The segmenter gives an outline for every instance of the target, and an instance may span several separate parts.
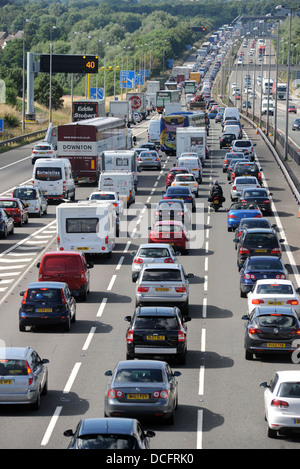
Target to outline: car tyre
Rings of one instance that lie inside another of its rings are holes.
[[[248,360],[253,360],[253,354],[247,350],[245,350],[245,359]]]
[[[277,430],[274,430],[269,427],[268,428],[267,434],[269,438],[276,438],[277,436]]]
[[[37,411],[38,410],[40,409],[40,405],[41,401],[40,403],[41,397],[40,392],[39,392],[36,400],[32,405],[33,410]]]

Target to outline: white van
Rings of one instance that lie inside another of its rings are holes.
[[[160,119],[151,119],[149,123],[148,130],[148,142],[154,143],[157,146],[161,145],[160,144],[160,124],[161,126]]]
[[[177,166],[180,167],[184,167],[188,169],[190,173],[194,174],[195,177],[199,184],[200,183],[202,182],[202,166],[200,161],[198,157],[196,156],[180,156],[177,161]]]
[[[63,203],[56,207],[57,229],[57,250],[62,251],[79,251],[88,254],[105,254],[110,257],[116,241],[116,213],[112,203],[97,203],[97,201],[81,201],[77,203]]]
[[[75,200],[75,182],[73,178],[71,164],[68,158],[41,158],[36,161],[33,170],[33,185],[36,187],[41,189],[46,199],[51,200],[59,200],[66,199]]]
[[[238,121],[240,120],[240,116],[239,111],[237,107],[226,107],[224,111],[223,117],[223,121],[229,120],[228,119],[229,117],[237,120]]]
[[[101,157],[101,171],[121,171],[132,172],[134,178],[134,182],[135,190],[137,190],[138,180],[137,156],[135,150],[110,150],[102,152]]]
[[[127,206],[135,202],[135,197],[134,178],[132,172],[126,171],[119,172],[115,171],[105,171],[100,174],[98,190],[102,191],[112,191],[118,193],[120,198],[124,203],[126,202]]]

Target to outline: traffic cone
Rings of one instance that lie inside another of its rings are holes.
[[[258,134],[258,126],[256,126],[256,134]]]

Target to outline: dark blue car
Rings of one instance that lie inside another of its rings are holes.
[[[285,267],[282,262],[280,258],[275,257],[271,256],[254,256],[249,258],[248,257],[240,271],[240,296],[245,298],[250,291],[251,291],[257,280],[264,279],[286,279],[288,276]]]
[[[171,186],[169,187],[168,187],[167,191],[164,196],[163,199],[182,199],[187,204],[188,204],[189,209],[190,207],[194,213],[196,209],[195,198],[189,187]]]

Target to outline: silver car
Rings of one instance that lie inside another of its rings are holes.
[[[156,418],[161,419],[170,424],[174,424],[174,413],[178,404],[178,385],[176,377],[182,374],[177,371],[173,372],[170,367],[166,362],[155,360],[126,360],[118,363],[114,371],[110,370],[106,371],[105,376],[111,376],[111,379],[107,386],[104,403],[104,410],[105,416],[140,417]]]
[[[143,305],[165,305],[178,306],[184,316],[189,314],[189,283],[188,279],[194,277],[194,274],[185,274],[184,270],[181,264],[168,264],[159,263],[155,264],[145,264],[136,282],[136,306]]]
[[[13,188],[13,197],[19,198],[28,208],[28,213],[32,215],[36,215],[40,217],[43,214],[47,214],[48,202],[40,188],[35,187],[31,185],[26,186],[24,185]]]
[[[143,168],[150,168],[154,167],[159,170],[161,170],[161,161],[158,152],[153,150],[144,150],[146,151],[141,151],[137,159],[138,168],[142,169]]]
[[[140,245],[137,252],[133,252],[132,254],[134,257],[132,264],[132,280],[134,283],[137,279],[142,268],[145,264],[162,263],[167,264],[178,263],[176,255],[180,255],[179,251],[175,253],[172,246],[166,243],[156,243],[155,245],[152,243]]]
[[[191,228],[192,215],[191,212],[183,200],[177,199],[171,200],[173,199],[167,199],[169,200],[162,199],[157,205],[154,212],[154,222],[159,221],[169,221],[173,220],[182,222],[186,227],[187,229]]]
[[[40,398],[41,394],[46,394],[48,389],[48,369],[46,365],[49,361],[48,359],[41,359],[35,350],[29,347],[0,347],[0,404],[30,404],[36,411],[40,406]]]

